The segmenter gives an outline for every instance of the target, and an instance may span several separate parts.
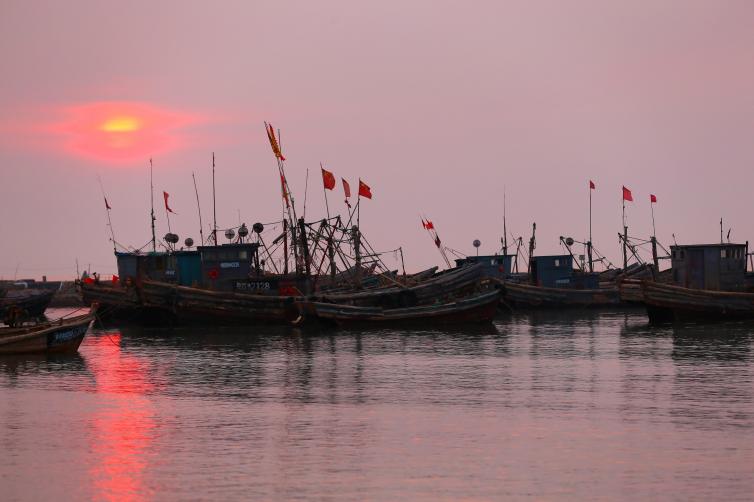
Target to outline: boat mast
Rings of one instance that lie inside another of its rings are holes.
[[[108,203],[102,182],[99,174],[97,177],[101,190],[105,204],[106,214],[107,215],[108,227],[110,228],[111,238],[113,245],[113,250],[115,254],[117,252],[116,243],[114,235],[114,231],[111,220],[110,213],[111,208]]]
[[[623,271],[625,272],[627,268],[628,264],[627,263],[628,259],[627,254],[627,228],[625,213],[625,193],[622,198],[622,215],[624,232],[622,237],[623,243],[623,249],[622,247],[623,255]]]
[[[503,257],[507,256],[508,252],[507,236],[507,232],[506,209],[506,189],[504,185],[504,208],[503,221],[504,225],[503,248]]]
[[[213,151],[212,156],[212,176],[213,198],[213,230],[212,230],[214,245],[217,246],[217,232],[216,209],[216,201],[215,178],[215,155]]]
[[[536,230],[536,222],[534,222],[532,226],[532,233],[531,237],[529,241],[528,266],[528,273],[531,274],[531,267],[533,255],[534,250],[536,246],[536,236],[535,238]]]
[[[592,240],[592,183],[590,179],[589,190],[589,238],[587,242],[587,251],[589,268],[589,272],[592,273],[594,272],[593,265]]]
[[[650,203],[652,220],[653,230],[652,236],[650,240],[652,249],[653,263],[655,268],[655,272],[659,272],[659,261],[657,249],[656,229],[655,224],[654,209],[653,194],[650,198]]]
[[[203,226],[201,212],[200,203],[195,175],[192,171],[192,176],[194,185],[199,218],[200,228],[200,241],[202,245],[204,245],[203,230]]]
[[[720,243],[722,244],[724,243],[723,234],[723,218],[721,218],[720,221]]]
[[[151,207],[151,224],[152,242],[153,252],[156,252],[155,222],[156,219],[154,213],[154,206],[153,173],[153,162],[150,156],[150,185]]]

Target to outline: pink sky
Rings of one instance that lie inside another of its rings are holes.
[[[210,158],[216,151],[219,225],[237,225],[239,210],[246,223],[278,221],[281,209],[276,167],[263,130],[263,119],[282,129],[289,181],[302,205],[306,168],[310,169],[307,219],[324,215],[319,162],[355,187],[359,176],[371,185],[375,199],[362,203],[362,229],[378,250],[404,246],[407,268],[414,270],[440,263],[440,257],[419,223],[419,212],[433,219],[446,245],[471,254],[474,238],[482,240],[482,253],[500,250],[503,186],[508,192],[508,228],[527,239],[532,221],[538,222],[538,254],[560,253],[559,235],[587,238],[588,180],[594,179],[594,245],[618,263],[621,184],[632,189],[636,202],[628,207],[630,234],[648,238],[651,232],[649,193],[657,194],[657,234],[663,243],[715,242],[720,216],[736,242],[754,237],[750,191],[754,183],[754,4],[748,1],[562,2],[447,2],[429,1],[401,2],[99,2],[4,2],[0,10],[0,191],[0,276],[72,276],[76,259],[105,275],[115,269],[97,176],[101,177],[110,201],[117,241],[139,247],[149,239],[148,157],[155,157],[155,190],[171,193],[173,231],[199,240],[191,171],[197,172],[206,224],[210,210]],[[153,120],[131,155],[110,155],[97,136],[76,136],[77,127],[93,127],[80,114],[110,106],[138,109]],[[331,195],[329,206],[343,210],[342,191]],[[164,212],[158,204],[158,235],[167,232]]]

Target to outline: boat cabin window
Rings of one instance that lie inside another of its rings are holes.
[[[248,258],[248,252],[245,250],[240,250],[238,256],[240,260],[247,260]]]
[[[555,259],[554,262],[554,266],[557,267],[555,268],[560,267],[560,259]]]
[[[720,257],[722,258],[726,258],[727,256],[727,250],[723,248],[720,252]]]

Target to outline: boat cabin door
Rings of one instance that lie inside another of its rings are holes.
[[[691,249],[686,252],[688,252],[687,281],[686,287],[697,289],[705,289],[705,254],[704,249]]]

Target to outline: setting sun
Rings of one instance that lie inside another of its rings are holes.
[[[135,131],[141,128],[141,123],[137,118],[125,116],[109,118],[107,121],[103,123],[100,129],[106,132],[130,132]]]

